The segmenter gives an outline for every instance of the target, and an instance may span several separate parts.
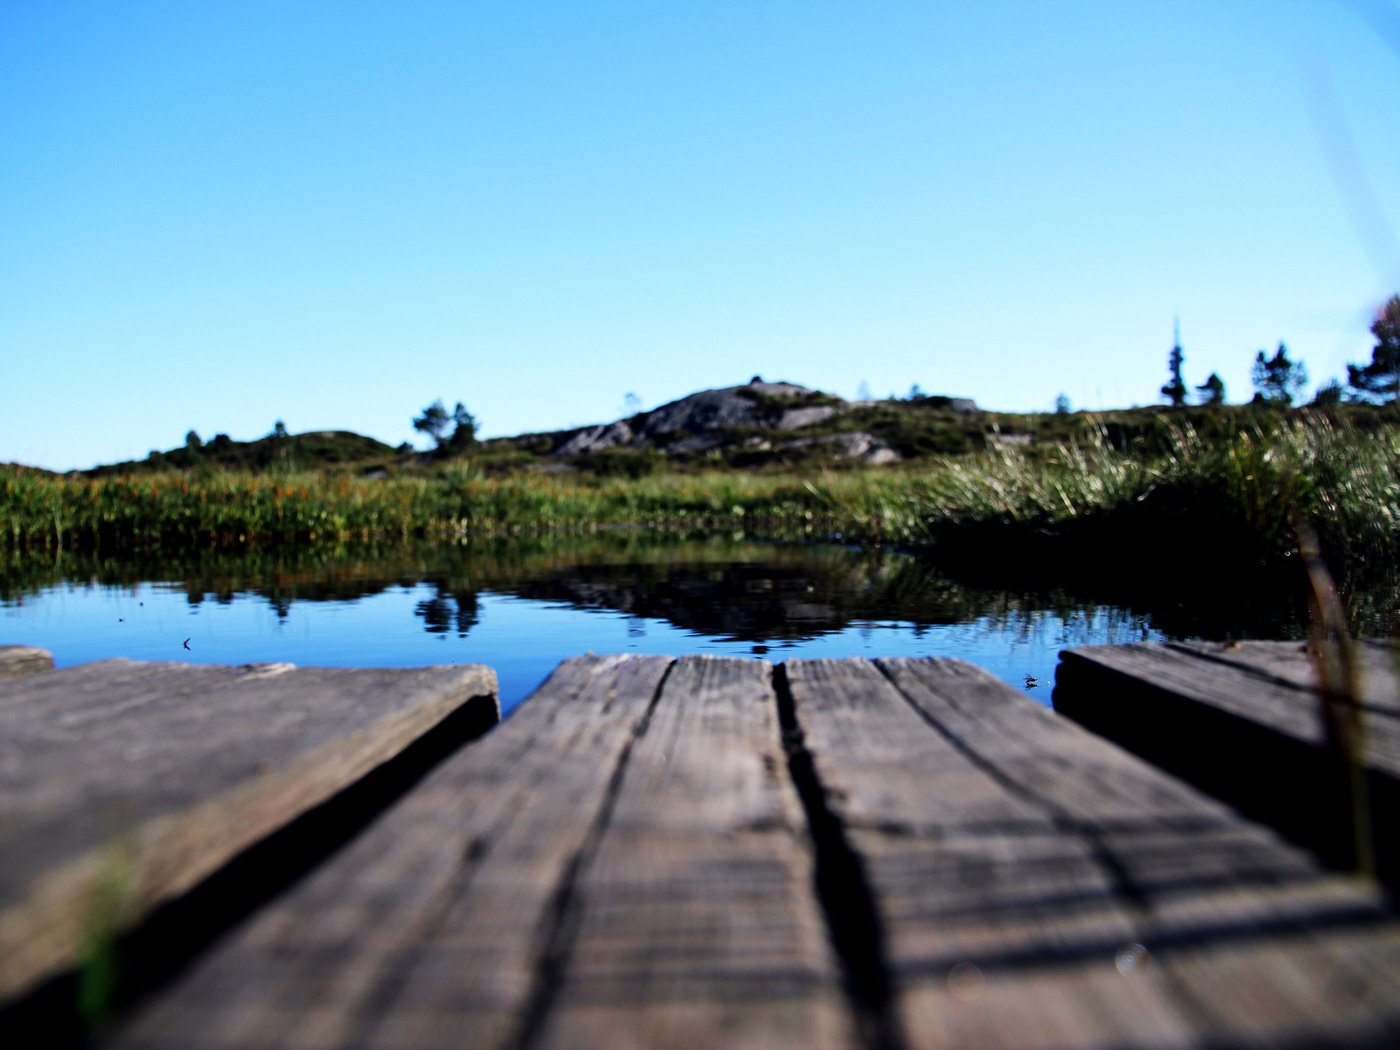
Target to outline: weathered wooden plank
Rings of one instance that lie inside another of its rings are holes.
[[[121,1047],[489,1047],[850,1046],[850,1025],[815,899],[800,809],[784,767],[769,665],[733,659],[617,657],[569,661],[493,735],[440,768],[341,855],[241,928],[125,1027],[112,1044]]]
[[[0,685],[0,932],[0,1000],[14,996],[42,977],[73,965],[85,936],[127,928],[161,902],[182,894],[244,849],[384,763],[466,704],[484,726],[497,719],[495,673],[481,666],[403,670],[296,669],[287,664],[240,667],[140,664],[116,659],[13,680]]]
[[[30,646],[12,645],[0,646],[0,681],[17,678],[54,669],[54,662],[52,654],[46,650]]]
[[[636,744],[596,854],[579,874],[566,922],[578,926],[567,959],[561,960],[556,992],[537,1045],[545,1047],[840,1047],[854,1039],[816,897],[803,813],[787,771],[781,744],[770,664],[748,660],[692,657],[680,659],[667,679],[647,732]]]
[[[1125,1043],[1135,1031],[1168,1045],[1186,1028],[1157,979],[1134,983],[1127,991],[1133,1021],[1121,1024],[1095,1007],[1099,989],[1081,979],[1090,970],[1061,946],[1088,945],[1108,955],[1138,934],[1131,907],[1114,893],[1111,879],[1082,837],[1067,835],[1053,812],[1007,787],[995,768],[932,727],[889,677],[868,661],[800,661],[785,665],[795,711],[820,778],[863,866],[883,929],[896,1020],[908,1046],[1034,1046],[1033,1036],[1089,1046]],[[999,747],[994,717],[986,741]],[[984,694],[995,688],[977,680]]]
[[[1132,643],[1126,645],[1083,647],[1062,653],[1062,667],[1072,680],[1062,685],[1057,671],[1057,704],[1075,705],[1087,688],[1073,678],[1082,670],[1093,669],[1107,681],[1168,692],[1274,730],[1308,744],[1323,745],[1326,734],[1310,661],[1305,653],[1290,643],[1265,648],[1263,642],[1237,650],[1199,645]],[[1400,773],[1400,719],[1393,713],[1396,678],[1387,676],[1376,647],[1361,646],[1358,652],[1375,654],[1366,663],[1362,701],[1367,710],[1369,764]]]
[[[1190,1025],[1186,1045],[1229,1043],[1264,1046],[1334,1039],[1343,1032],[1384,1046],[1400,1031],[1400,930],[1371,891],[1318,871],[1308,858],[1260,829],[1235,820],[1224,826],[1218,804],[1198,796],[1198,816],[1187,813],[1180,784],[1031,704],[1014,690],[989,686],[977,713],[985,716],[994,702],[1007,713],[998,721],[1000,735],[1050,750],[1044,723],[1056,726],[1055,752],[1076,757],[1072,766],[1115,770],[1111,776],[1097,778],[1095,792],[1128,801],[1121,815],[1106,820],[1116,802],[1089,804],[1050,790],[1025,765],[977,736],[987,719],[969,717],[968,705],[955,702],[967,693],[935,664],[885,663],[904,693],[942,729],[995,768],[1009,788],[1048,807],[1068,834],[1083,837],[1131,910],[1140,934],[1133,943],[1147,945],[1178,1016]],[[1113,971],[1101,971],[1111,989],[1122,984],[1120,948]],[[1108,1016],[1125,1017],[1123,1003],[1105,999],[1101,1007]],[[1128,975],[1141,980],[1141,963],[1131,962]]]
[[[646,720],[672,660],[664,657],[588,657],[566,662],[505,724],[477,745],[445,762],[334,859],[243,925],[114,1039],[117,1046],[402,1047],[509,1045],[517,1037],[541,981],[559,892],[573,880],[575,865],[609,799],[615,777]]]
[[[1310,659],[1295,643],[1179,643],[1168,645],[1138,644],[1071,649],[1062,654],[1054,697],[1057,710],[1316,851],[1327,863],[1344,868],[1354,862],[1350,781],[1340,753],[1330,745]],[[1400,818],[1400,718],[1395,713],[1397,679],[1392,669],[1394,650],[1389,644],[1369,642],[1356,646],[1362,671],[1361,712],[1365,728],[1362,761],[1373,826],[1382,830]],[[1377,865],[1383,880],[1400,885],[1400,842],[1382,833],[1376,840]]]
[[[1163,644],[1165,649],[1199,656],[1211,663],[1234,667],[1257,676],[1276,679],[1310,693],[1316,688],[1316,673],[1307,642],[1245,640],[1225,643],[1197,641],[1182,641]],[[1359,639],[1351,643],[1359,677],[1357,699],[1365,708],[1400,715],[1400,642],[1380,639]]]
[[[844,821],[873,897],[893,988],[891,1007],[908,1047],[1273,1046],[1335,1041],[1388,1046],[1400,1031],[1400,930],[1372,894],[1340,878],[1322,874],[1306,856],[1171,778],[1034,704],[991,676],[959,661],[893,661],[795,662],[786,665],[796,716],[831,806]],[[962,776],[971,785],[977,819],[970,820],[944,798]]]

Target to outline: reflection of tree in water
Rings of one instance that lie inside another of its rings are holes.
[[[424,620],[426,632],[433,634],[448,634],[455,630],[459,637],[464,637],[479,622],[479,604],[476,590],[452,591],[443,581],[437,581],[433,584],[435,591],[434,596],[417,603],[414,614]]]
[[[0,550],[0,601],[16,602],[32,591],[66,580],[81,586],[128,588],[147,582],[183,594],[191,606],[260,597],[283,622],[295,604],[349,602],[398,589],[415,594],[415,615],[429,633],[465,635],[478,621],[478,591],[616,612],[628,618],[628,637],[640,637],[649,621],[662,620],[682,628],[766,648],[766,644],[811,638],[871,622],[902,622],[920,636],[936,625],[987,623],[1013,633],[1059,632],[1058,644],[1076,644],[1108,634],[1125,641],[1147,624],[1171,637],[1300,637],[1306,625],[1305,591],[1288,580],[1212,586],[1210,581],[1144,578],[1136,564],[1106,557],[1100,571],[1063,572],[1054,564],[986,556],[912,556],[897,551],[743,542],[724,537],[670,538],[632,530],[581,536],[551,534],[450,546],[402,545],[371,552],[286,548],[229,553],[201,552],[151,560],[77,552],[39,558]],[[1388,578],[1349,596],[1353,631],[1363,634],[1393,634],[1400,584]]]
[[[784,549],[769,546],[761,560],[676,560],[658,564],[619,562],[560,567],[533,579],[500,582],[496,588],[522,598],[566,603],[576,608],[620,612],[633,624],[659,619],[681,628],[722,639],[757,643],[805,640],[844,630],[854,622],[877,619],[895,619],[920,623],[957,622],[947,605],[946,596],[920,571],[916,559],[835,549]]]

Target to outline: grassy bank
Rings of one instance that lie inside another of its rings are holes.
[[[1223,435],[1183,422],[1149,445],[1128,447],[1104,429],[1072,443],[1004,448],[925,461],[916,467],[793,475],[726,472],[658,475],[631,479],[525,473],[495,478],[461,465],[436,478],[368,480],[319,474],[173,473],[97,478],[59,477],[9,468],[0,473],[0,543],[12,550],[76,549],[117,552],[163,549],[369,543],[622,526],[681,529],[725,529],[772,537],[829,536],[865,543],[929,544],[1029,564],[1048,558],[1217,571],[1234,563],[1265,569],[1286,565],[1296,545],[1294,523],[1300,515],[1316,526],[1328,557],[1342,572],[1371,574],[1395,569],[1400,538],[1400,427],[1359,430],[1328,416],[1267,414]]]

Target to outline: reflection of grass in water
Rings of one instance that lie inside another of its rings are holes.
[[[440,598],[472,606],[479,591],[622,608],[692,626],[746,628],[778,638],[837,629],[857,620],[899,620],[916,628],[979,621],[1004,624],[1016,632],[1042,614],[1055,616],[1072,626],[1095,618],[1104,605],[1132,604],[1132,593],[1098,597],[1092,588],[1065,589],[1062,581],[956,579],[935,560],[887,547],[861,549],[825,544],[794,544],[735,540],[731,535],[686,537],[643,530],[615,530],[585,534],[552,533],[439,545],[412,543],[382,548],[283,547],[230,551],[177,552],[161,557],[132,558],[76,552],[28,557],[0,554],[0,593],[22,603],[25,594],[65,581],[92,588],[133,588],[151,581],[172,581],[157,588],[185,593],[189,602],[263,599],[282,614],[301,601],[351,601],[403,586],[429,585]],[[786,605],[815,603],[818,619],[788,619]]]
[[[1379,580],[1400,562],[1400,428],[1385,426],[1365,431],[1325,414],[1254,413],[1225,432],[1183,422],[1128,446],[1107,426],[1080,440],[1043,447],[1004,447],[900,469],[831,471],[805,476],[736,472],[661,475],[629,480],[534,475],[490,477],[460,467],[439,477],[365,481],[322,475],[162,474],[98,479],[53,477],[0,469],[0,542],[8,551],[74,549],[121,552],[182,549],[254,549],[289,543],[320,548],[364,547],[413,539],[509,536],[639,525],[648,532],[697,529],[781,538],[832,536],[858,543],[928,544],[978,550],[993,556],[1063,559],[1069,570],[1112,556],[1131,562],[1131,571],[1278,569],[1297,551],[1291,521],[1298,512],[1317,523],[1322,551],[1344,580]]]
[[[620,529],[603,531],[534,533],[507,537],[473,537],[441,542],[421,540],[359,545],[281,545],[232,550],[214,548],[118,553],[91,551],[29,552],[0,550],[0,600],[19,601],[26,594],[67,581],[106,587],[133,587],[153,581],[168,581],[193,595],[212,596],[248,592],[310,600],[354,599],[429,577],[444,578],[455,587],[507,584],[581,567],[611,565],[649,566],[661,571],[686,564],[789,563],[817,571],[840,564],[860,564],[862,573],[869,573],[869,558],[846,549],[759,543],[730,535],[697,535],[665,531]]]

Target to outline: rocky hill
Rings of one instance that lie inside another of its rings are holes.
[[[102,466],[86,472],[93,475],[212,468],[259,471],[277,469],[341,471],[381,477],[403,472],[435,472],[454,457],[465,456],[475,467],[495,474],[526,469],[551,472],[578,470],[602,474],[642,474],[666,467],[678,468],[791,466],[803,463],[892,463],[930,453],[955,453],[985,446],[986,417],[970,399],[935,397],[852,402],[793,382],[768,382],[756,376],[743,385],[701,391],[627,418],[592,426],[486,440],[458,453],[423,453],[404,443],[396,448],[348,431],[323,431],[292,435],[281,429],[255,441],[239,442],[221,433],[205,443],[192,431],[183,447],[151,453],[146,459]]]
[[[558,461],[573,461],[607,452],[658,453],[672,459],[719,453],[726,459],[737,453],[751,461],[783,457],[810,458],[814,453],[875,464],[898,461],[910,450],[901,448],[893,417],[914,409],[960,418],[979,415],[977,404],[967,399],[940,397],[919,398],[911,402],[853,402],[791,382],[767,382],[757,375],[745,385],[701,391],[629,418],[588,427],[507,440]]]

